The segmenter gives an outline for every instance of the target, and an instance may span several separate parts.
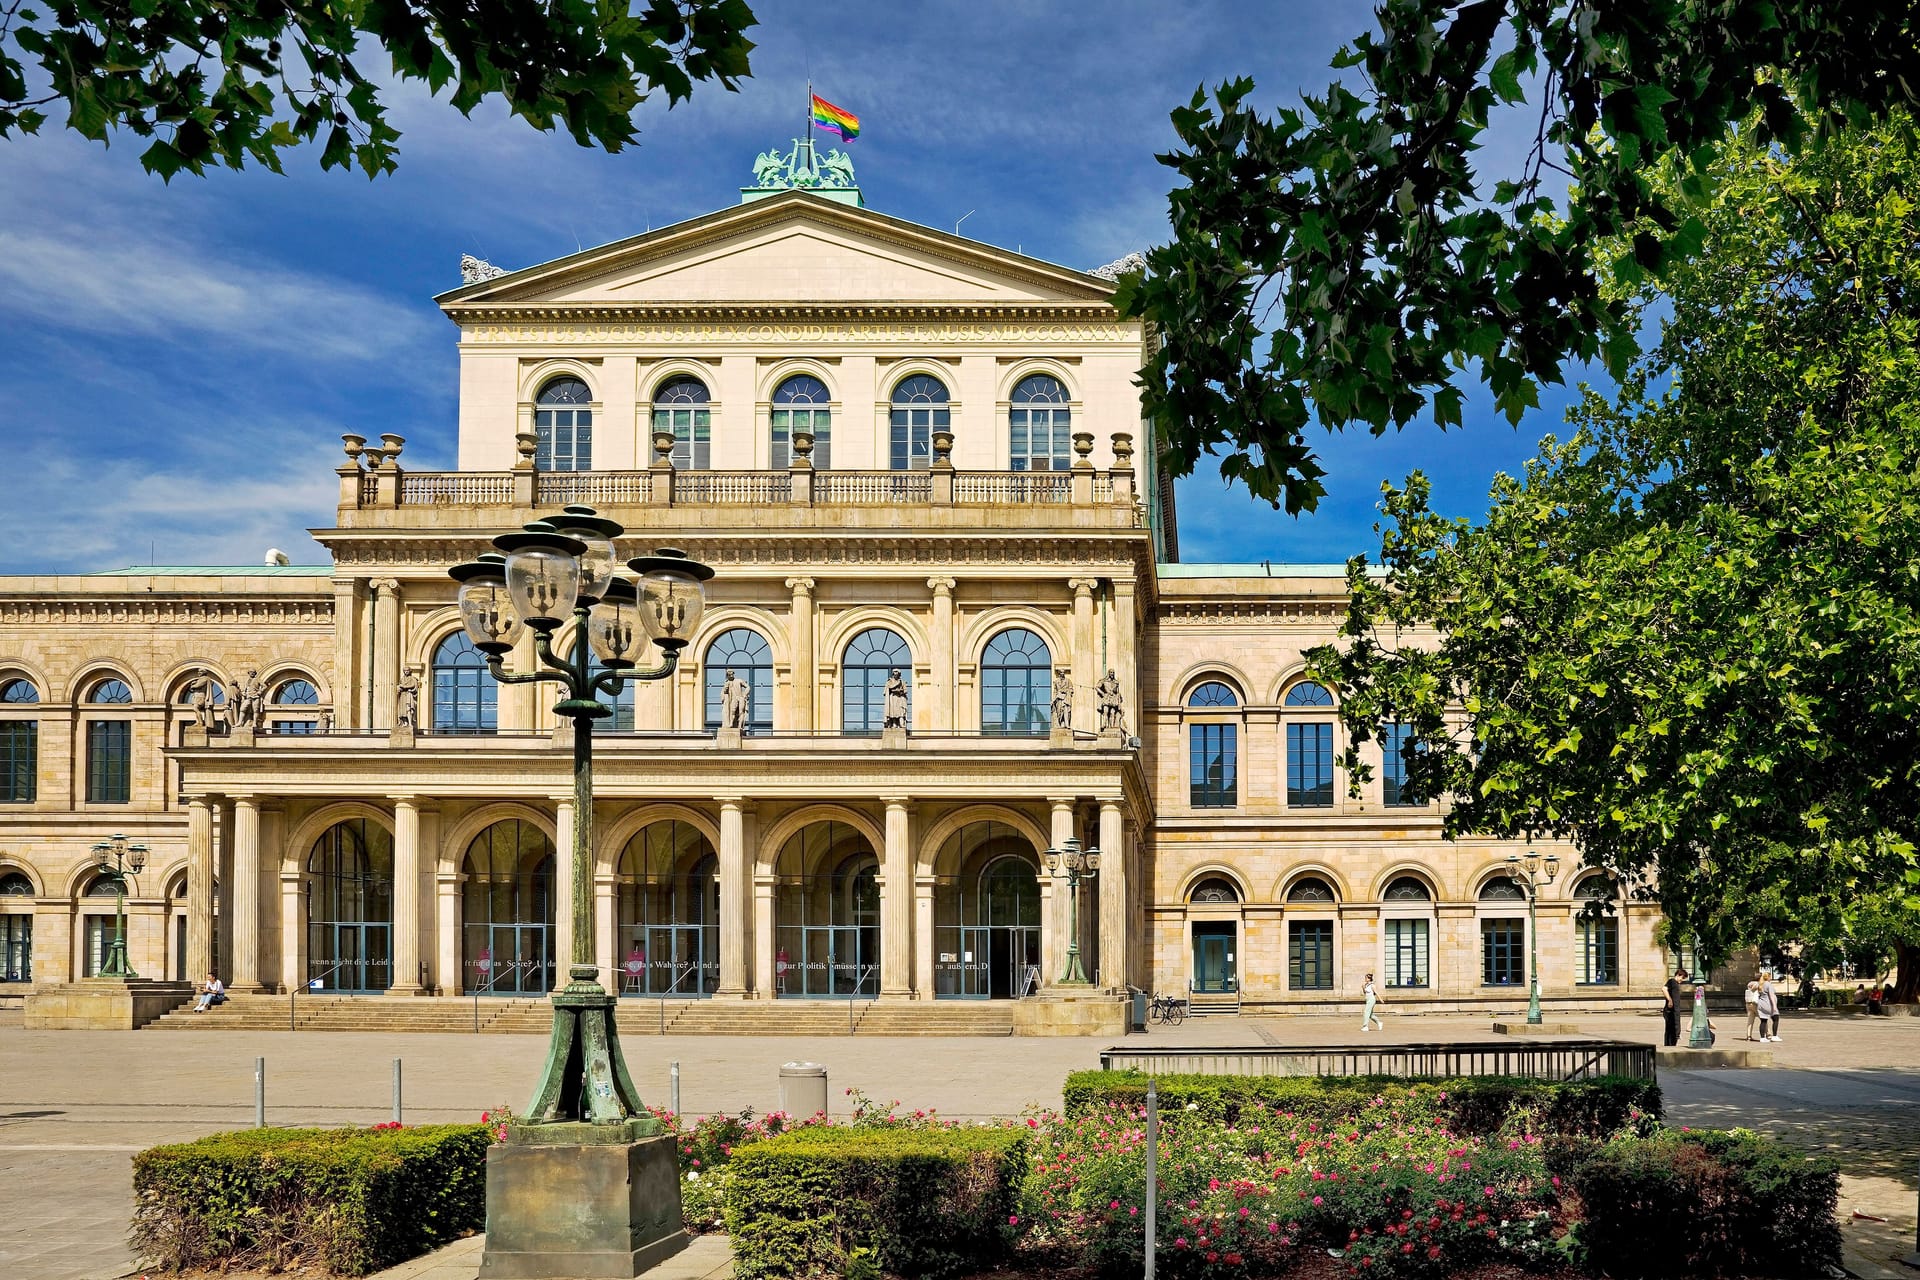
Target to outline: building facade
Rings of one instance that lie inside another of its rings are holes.
[[[439,303],[459,330],[459,470],[412,471],[398,435],[348,435],[322,566],[166,568],[0,580],[0,993],[90,975],[102,963],[115,909],[90,849],[116,831],[153,850],[129,900],[129,957],[144,977],[194,978],[214,969],[236,990],[535,995],[557,985],[570,947],[571,732],[536,686],[496,684],[461,630],[447,569],[538,514],[582,502],[624,525],[623,556],[676,545],[716,568],[705,618],[672,677],[625,692],[597,734],[593,888],[597,958],[628,996],[1004,1000],[1055,983],[1073,933],[1095,984],[1187,993],[1247,1010],[1318,1011],[1354,1003],[1368,972],[1401,1007],[1511,1010],[1524,1002],[1533,941],[1499,842],[1443,842],[1438,805],[1402,803],[1391,752],[1359,798],[1348,796],[1334,699],[1303,675],[1304,651],[1335,636],[1346,602],[1338,568],[1180,564],[1175,510],[1133,382],[1153,338],[1112,308],[1112,282],[865,210],[856,191],[770,190],[723,212],[518,272],[476,269]],[[1607,888],[1562,847],[1563,875],[1539,894],[1537,939],[1544,999],[1563,1008],[1613,1007],[1655,999],[1664,963],[1651,906],[1581,911]],[[1102,851],[1100,872],[1072,895],[1041,859],[1071,837]],[[717,733],[727,672],[752,690],[744,734]],[[908,733],[882,733],[882,705],[895,671],[908,687]]]

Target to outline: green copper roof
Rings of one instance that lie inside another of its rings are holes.
[[[270,577],[330,577],[334,571],[332,565],[268,565],[222,566],[190,565],[186,566],[151,566],[139,565],[111,570],[99,571],[84,576],[105,576],[128,577],[148,576],[161,577],[230,577],[247,576]]]

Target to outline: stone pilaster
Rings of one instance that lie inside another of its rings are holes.
[[[1099,813],[1099,845],[1102,856],[1098,876],[1100,981],[1105,987],[1123,989],[1128,982],[1129,946],[1128,912],[1129,876],[1128,843],[1123,813],[1117,800],[1101,801]]]
[[[719,823],[720,844],[718,849],[720,972],[716,996],[742,1000],[747,995],[747,898],[751,864],[745,840],[744,801],[738,796],[717,796],[720,808]]]
[[[394,862],[391,939],[392,970],[391,993],[399,995],[421,994],[420,971],[420,875],[421,865],[420,812],[416,799],[409,795],[394,796]]]
[[[911,841],[911,804],[906,796],[883,797],[885,809],[883,872],[881,992],[885,995],[907,998],[912,992],[912,931],[914,886]]]
[[[234,842],[232,939],[232,972],[227,985],[235,991],[256,992],[262,989],[260,977],[260,813],[257,801],[252,797],[234,797]]]
[[[373,701],[368,727],[384,729],[393,728],[400,667],[399,606],[401,586],[396,578],[382,578],[371,581],[374,590],[373,681]]]
[[[213,814],[209,799],[203,795],[188,798],[188,867],[186,979],[199,984],[214,967],[211,943],[214,917],[214,880]]]
[[[925,720],[928,729],[951,730],[958,726],[955,703],[955,676],[954,591],[957,584],[953,577],[937,576],[928,579],[927,583],[932,592],[932,618],[930,630],[933,689],[932,707]]]
[[[784,582],[792,594],[790,629],[790,645],[792,657],[792,727],[797,730],[814,729],[816,662],[814,650],[815,580],[810,577],[790,577]]]

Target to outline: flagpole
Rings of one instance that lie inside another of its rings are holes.
[[[808,102],[806,111],[807,133],[808,168],[812,172],[817,172],[817,168],[814,145],[814,114],[812,106],[813,93],[810,76],[807,83],[808,95]]]

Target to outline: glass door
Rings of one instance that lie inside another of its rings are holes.
[[[1237,974],[1235,943],[1237,928],[1230,922],[1193,925],[1193,956],[1194,990],[1200,994],[1225,994],[1237,990]]]

